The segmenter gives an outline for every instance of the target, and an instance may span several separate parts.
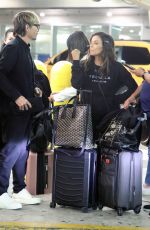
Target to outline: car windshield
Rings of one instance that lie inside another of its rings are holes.
[[[150,57],[149,50],[147,48],[141,47],[121,46],[123,47],[116,46],[115,49],[116,57],[118,61],[122,61],[128,64],[135,65],[140,65],[144,64],[142,65],[150,64]]]

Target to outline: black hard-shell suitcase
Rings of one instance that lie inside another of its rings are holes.
[[[57,204],[65,206],[69,206],[81,208],[83,212],[88,212],[88,208],[97,209],[96,194],[96,172],[97,156],[97,152],[95,149],[85,150],[81,155],[81,149],[67,148],[56,148],[54,151],[53,179],[52,196],[52,201],[50,204],[50,208],[55,208]]]
[[[105,206],[112,208],[117,210],[118,215],[123,215],[123,211],[129,210],[133,210],[137,214],[140,212],[142,204],[142,151],[136,152],[130,152],[126,151],[118,152],[116,150],[108,149],[102,149],[101,152],[101,164],[98,175],[98,191],[99,209],[101,209]]]

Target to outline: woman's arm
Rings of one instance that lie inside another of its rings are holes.
[[[138,97],[140,93],[142,88],[142,84],[139,86],[138,87],[128,99],[127,97],[127,101],[126,99],[123,105],[124,108],[127,109],[131,103],[135,103],[136,102],[136,98]]]
[[[124,106],[124,108],[128,108],[129,104],[133,103],[134,102],[135,102],[136,95],[138,95],[140,90],[141,90],[138,86],[134,79],[132,77],[131,73],[121,64],[117,62],[117,64],[119,71],[117,72],[118,76],[118,80],[120,85],[125,86],[126,86],[128,90],[127,91],[124,95],[122,99],[121,104],[125,105]]]

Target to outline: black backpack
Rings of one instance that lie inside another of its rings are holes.
[[[28,149],[32,151],[33,152],[38,153],[42,153],[46,151],[49,144],[50,143],[52,142],[52,120],[51,116],[48,112],[48,110],[46,110],[41,112],[35,116],[34,116],[31,127],[30,140],[28,145]]]

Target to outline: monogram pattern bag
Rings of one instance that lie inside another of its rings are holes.
[[[109,114],[105,117],[105,121],[107,121],[108,122],[103,122],[99,127],[100,132],[99,133],[99,144],[101,147],[105,147],[119,150],[123,150],[134,151],[134,152],[139,151],[139,147],[141,134],[141,126],[142,122],[146,119],[145,114],[138,110],[138,108],[130,106],[129,109],[125,110],[120,110],[117,114],[113,113]]]
[[[100,134],[99,137],[99,143],[101,147],[108,147],[118,149],[118,148],[120,149],[119,143],[120,144],[118,139],[122,132],[122,135],[125,130],[122,130],[126,127],[123,127],[123,125],[121,121],[121,120],[118,119],[119,115],[120,114],[116,115],[113,119],[109,121],[107,128],[105,129],[104,133]]]
[[[54,133],[55,138],[54,142],[56,146],[61,146],[79,148],[89,149],[93,148],[93,132],[92,127],[91,110],[91,106],[86,104],[87,105],[83,105],[74,103],[72,105],[68,104],[64,106],[59,106],[55,109],[54,116],[54,125],[55,135]]]

